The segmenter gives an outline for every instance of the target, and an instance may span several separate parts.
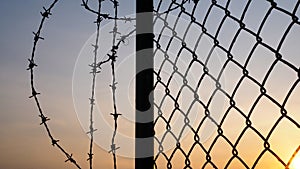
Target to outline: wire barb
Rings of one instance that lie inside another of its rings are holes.
[[[36,43],[39,39],[44,40],[44,38],[39,35],[40,33],[39,32],[37,33],[33,32],[34,36],[34,40]]]
[[[86,131],[86,134],[91,134],[91,135],[96,131],[98,130],[96,129],[95,129],[91,126],[90,125],[90,129],[87,133]]]
[[[49,15],[52,15],[52,13],[44,7],[43,6],[44,12],[40,12],[41,15],[46,18],[49,18]]]
[[[91,161],[93,159],[93,155],[95,154],[92,154],[88,153],[88,157],[87,161]]]
[[[42,123],[41,121],[40,125],[44,124],[51,119],[43,115],[39,115],[39,118],[40,116]]]
[[[115,154],[116,153],[116,149],[117,150],[121,147],[116,147],[116,145],[114,144],[111,145],[111,150],[107,152],[109,153],[111,153]]]
[[[28,97],[31,98],[37,97],[35,96],[42,94],[37,92],[36,91],[33,87],[32,91],[32,95]]]
[[[52,146],[58,145],[56,144],[60,141],[58,140],[52,139],[51,144],[52,142]]]
[[[109,114],[113,116],[115,121],[119,118],[118,117],[122,115],[122,114],[115,113],[111,113]]]
[[[71,161],[69,162],[76,164],[75,158],[74,160],[72,156],[74,155],[70,154],[72,155],[67,155],[67,160],[66,158],[65,162]]]
[[[39,65],[35,64],[33,59],[28,59],[29,63],[27,70],[32,70],[33,68],[38,66]]]

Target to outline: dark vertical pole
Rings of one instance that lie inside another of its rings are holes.
[[[136,111],[135,146],[135,169],[153,169],[154,165],[154,161],[153,157],[154,151],[154,139],[153,110],[153,96],[151,93],[153,89],[153,0],[136,0],[136,66]]]

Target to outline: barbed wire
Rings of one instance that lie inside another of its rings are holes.
[[[47,117],[43,111],[39,101],[38,97],[41,93],[37,92],[35,85],[35,79],[34,68],[38,66],[36,62],[35,61],[35,57],[37,45],[39,41],[39,40],[43,40],[45,39],[41,36],[41,32],[45,22],[52,14],[51,11],[54,7],[58,1],[59,0],[54,0],[50,6],[48,8],[44,7],[43,8],[44,11],[40,13],[42,17],[40,24],[37,31],[33,32],[34,36],[33,46],[31,56],[29,60],[28,58],[29,64],[27,70],[31,71],[30,72],[30,81],[31,91],[32,95],[28,98],[33,98],[37,107],[39,112],[39,116],[41,120],[40,126],[41,125],[43,125],[46,130],[47,134],[51,141],[52,145],[57,147],[66,157],[65,163],[66,162],[70,162],[76,166],[77,168],[82,169],[73,157],[73,154],[68,153],[59,143],[59,140],[54,138],[53,134],[51,132],[48,124],[47,123],[50,119],[51,118]]]
[[[113,3],[114,9],[114,26],[112,32],[111,31],[113,37],[112,38],[112,44],[111,55],[109,55],[111,62],[112,82],[110,86],[111,88],[112,95],[113,101],[113,113],[110,114],[113,116],[114,124],[114,130],[111,142],[111,150],[108,152],[111,152],[113,156],[113,159],[114,169],[117,169],[117,165],[116,150],[120,148],[121,147],[117,147],[115,141],[117,132],[118,122],[118,118],[121,114],[118,113],[116,103],[116,92],[117,86],[115,70],[115,64],[117,56],[117,53],[118,47],[114,45],[116,45],[116,38],[119,33],[120,35],[120,32],[118,32],[118,23],[117,25],[118,10],[119,2],[115,0],[109,0]]]
[[[106,14],[102,13],[99,11],[97,11],[93,9],[88,5],[89,1],[90,0],[82,0],[82,4],[81,5],[87,10],[95,14],[99,15],[105,19],[118,20],[122,21],[129,22],[133,20],[135,20],[135,18],[128,17],[124,16],[123,18],[119,17],[111,17],[110,14]],[[112,5],[116,6],[119,6],[119,2],[118,1],[110,0],[108,0],[112,2],[113,3],[117,3]],[[105,1],[107,0],[102,0]]]
[[[300,25],[296,12],[299,7],[300,1],[296,2],[291,12],[278,6],[276,2],[272,0],[267,0],[269,7],[256,32],[250,29],[244,21],[245,15],[252,1],[248,0],[239,19],[233,15],[229,9],[229,5],[231,1],[226,1],[224,6],[216,0],[208,1],[201,5],[207,5],[207,10],[204,14],[202,23],[196,14],[196,9],[199,5],[200,0],[193,0],[193,5],[190,0],[174,1],[172,0],[168,1],[158,0],[154,9],[155,14],[154,23],[154,27],[159,27],[159,35],[155,38],[154,42],[156,46],[154,57],[163,55],[163,60],[158,64],[159,70],[155,72],[156,80],[154,87],[154,91],[161,87],[165,89],[163,96],[155,99],[154,105],[157,110],[157,117],[155,120],[155,129],[162,131],[158,128],[158,123],[164,123],[166,128],[161,137],[155,136],[158,151],[155,157],[155,168],[159,167],[159,160],[164,159],[166,162],[166,168],[171,169],[178,161],[173,162],[175,154],[179,154],[183,155],[183,164],[185,169],[192,168],[193,161],[190,158],[195,147],[199,146],[206,157],[202,167],[203,168],[210,166],[214,168],[218,168],[217,160],[213,158],[211,153],[219,140],[223,141],[232,148],[231,156],[223,167],[228,169],[235,158],[246,168],[255,168],[266,152],[274,156],[282,166],[289,168],[290,163],[299,150],[295,152],[287,164],[272,148],[269,141],[271,136],[282,120],[286,119],[299,129],[300,125],[296,120],[291,117],[285,107],[291,95],[299,83],[300,79],[300,69],[290,62],[286,60],[280,51],[282,46],[293,26]],[[279,62],[296,73],[298,77],[293,83],[282,103],[276,100],[266,89],[266,83],[275,67]],[[258,104],[265,97],[280,109],[280,116],[265,137],[253,124],[252,115]],[[276,11],[291,18],[291,20],[279,41],[277,48],[274,48],[263,40],[261,36],[262,29],[270,16],[272,11]],[[263,79],[262,83],[249,73],[249,62],[258,46],[260,46],[272,52],[275,58]],[[245,160],[239,154],[237,147],[241,140],[245,135],[247,131],[253,131],[263,142],[264,148],[256,158],[253,164],[247,164]],[[237,92],[244,80],[249,80],[260,88],[258,96],[248,112],[243,112],[240,106],[235,100],[237,96]],[[255,43],[246,59],[244,64],[240,63],[232,52],[238,37],[243,30],[256,39]],[[236,140],[232,140],[225,134],[223,128],[224,122],[231,111],[236,111],[244,118],[246,125]],[[221,84],[221,78],[229,64],[233,64],[241,70],[242,74],[231,93],[224,88]],[[220,38],[220,32],[224,24],[227,19],[235,22],[239,27],[228,47],[222,44]],[[211,107],[218,105],[213,105],[212,100],[216,97],[217,93],[221,93],[229,101],[229,105],[223,113],[220,120],[216,119],[211,113]],[[201,138],[199,133],[207,120],[215,126],[217,135],[212,138],[212,143],[206,148],[204,144],[200,142]],[[210,72],[209,61],[215,57],[212,53],[217,50],[222,51],[227,57],[216,76]],[[200,97],[198,93],[200,87],[204,82],[206,77],[214,82],[215,86],[206,103]],[[219,24],[215,26],[216,31],[215,34],[206,26],[213,9],[217,9],[223,12]],[[203,108],[203,117],[197,127],[193,128],[189,115],[192,111],[193,105],[198,105]],[[199,54],[196,50],[199,46],[200,41],[203,41],[204,36],[208,38],[212,41],[212,46],[204,60],[200,58]],[[194,65],[202,67],[203,73],[196,74],[200,77],[196,86],[192,86],[187,78]],[[181,141],[184,129],[193,134],[193,144],[185,152]],[[191,94],[192,101],[188,107],[187,111],[184,111],[179,101],[186,89]],[[197,27],[199,36],[195,43],[194,47],[189,45],[187,35],[192,26]],[[182,128],[176,131],[171,123],[176,113],[184,118]],[[183,17],[188,20],[187,26],[181,37],[177,31],[179,20]],[[175,142],[174,148],[168,154],[163,145],[169,135]],[[185,70],[179,71],[178,60],[183,57],[187,60],[190,60]],[[182,84],[177,91],[171,88],[171,84],[175,77],[182,79]],[[175,58],[171,58],[172,52],[170,47],[176,40],[180,42]],[[168,77],[164,79],[163,71],[166,66],[170,64],[173,69]],[[161,107],[173,106],[169,114]],[[161,39],[166,34],[171,35],[167,41]],[[174,21],[168,22],[169,18],[176,14]],[[164,11],[163,7],[168,7]],[[167,102],[172,101],[171,105]],[[185,56],[181,55],[185,52]]]
[[[97,22],[101,22],[104,19],[114,20],[114,25],[113,30],[108,33],[112,33],[112,47],[110,51],[111,52],[107,54],[108,58],[107,59],[97,63],[97,53],[95,53],[94,60],[92,65],[93,78],[92,85],[91,110],[91,115],[92,113],[92,108],[94,105],[94,100],[95,102],[94,95],[95,85],[96,73],[101,73],[96,69],[100,70],[102,65],[110,61],[111,66],[112,78],[112,82],[110,86],[111,87],[113,107],[113,113],[109,114],[113,116],[114,124],[114,131],[112,136],[111,145],[109,153],[112,153],[113,159],[113,163],[114,169],[117,169],[117,163],[116,150],[121,148],[116,145],[115,141],[117,133],[118,123],[118,117],[122,114],[118,113],[116,99],[116,92],[117,86],[115,70],[115,63],[117,59],[117,52],[121,43],[125,43],[125,39],[127,38],[135,32],[135,29],[131,31],[126,35],[122,35],[118,30],[118,21],[130,22],[136,19],[130,17],[118,18],[118,10],[119,2],[115,0],[109,0],[113,4],[114,10],[114,17],[110,17],[109,14],[102,14],[100,8],[97,12],[91,9],[88,4],[88,0],[86,1],[82,1],[82,6],[89,11],[98,15]],[[89,155],[90,162],[90,166],[92,166],[92,161],[91,161],[93,153],[92,150],[92,146],[93,142],[92,135],[93,132],[90,132],[91,134],[90,152]],[[91,131],[93,131],[93,125],[92,114],[91,116],[91,122],[90,120]],[[97,28],[97,39],[99,35],[99,25]],[[95,50],[97,50],[99,46],[95,44]],[[104,1],[103,0],[99,0],[99,4]],[[98,43],[98,38],[97,41]]]
[[[114,119],[114,132],[112,138],[111,150],[108,152],[112,152],[113,156],[114,166],[115,169],[117,168],[116,151],[119,147],[116,148],[115,139],[117,132],[117,120],[119,115],[122,115],[117,112],[116,97],[116,85],[115,64],[117,56],[117,51],[121,43],[125,43],[125,40],[135,32],[135,29],[124,35],[122,35],[118,32],[117,23],[119,21],[131,22],[136,18],[127,17],[119,18],[117,14],[118,13],[117,8],[119,5],[118,1],[114,0],[109,1],[113,3],[115,10],[115,17],[110,17],[109,14],[101,14],[101,4],[105,0],[98,0],[98,7],[97,11],[92,9],[89,5],[89,0],[82,0],[82,6],[89,11],[97,15],[96,21],[94,22],[97,26],[96,31],[96,35],[95,44],[92,44],[93,48],[93,63],[89,65],[91,67],[92,81],[91,87],[90,108],[90,120],[89,131],[86,133],[90,135],[89,153],[88,154],[89,168],[92,169],[93,167],[93,158],[94,154],[93,150],[94,138],[94,132],[98,130],[94,128],[94,111],[95,101],[96,79],[97,74],[99,73],[102,65],[111,61],[112,79],[112,83],[110,86],[112,90],[113,100],[113,105],[114,113],[111,113]],[[42,122],[39,124],[44,126],[51,141],[52,145],[58,147],[61,152],[65,154],[67,158],[64,162],[70,162],[74,164],[77,168],[82,169],[73,157],[73,154],[68,153],[58,142],[60,141],[54,138],[47,123],[50,119],[44,114],[37,96],[40,94],[36,89],[34,85],[34,68],[38,66],[35,61],[35,56],[37,45],[39,40],[45,40],[41,36],[41,32],[46,19],[51,15],[52,15],[51,11],[59,0],[55,0],[47,10],[44,6],[43,8],[45,12],[41,12],[42,18],[40,25],[37,32],[33,32],[34,34],[34,40],[31,58],[27,60],[29,61],[28,69],[26,69],[30,71],[31,90],[33,95],[28,98],[34,98],[35,102],[40,114],[39,116]],[[113,45],[111,50],[111,54],[107,54],[108,58],[106,60],[99,62],[97,60],[99,48],[100,32],[100,24],[104,19],[113,20],[115,25],[113,31],[110,33],[113,33]]]
[[[93,115],[94,111],[95,99],[96,78],[96,75],[101,72],[98,70],[97,69],[97,58],[99,46],[100,22],[101,24],[102,19],[100,14],[101,10],[101,3],[103,2],[102,0],[98,0],[98,9],[97,18],[95,22],[97,26],[96,31],[96,37],[95,44],[91,45],[94,47],[93,53],[94,51],[94,55],[93,62],[91,65],[88,66],[92,67],[92,71],[90,72],[92,75],[92,88],[91,97],[89,98],[90,102],[90,124],[89,128],[90,130],[86,133],[89,134],[90,134],[90,145],[89,149],[88,158],[90,169],[94,168],[93,167],[93,159],[94,151],[93,153],[94,136],[94,132],[98,130],[94,128],[94,120]]]

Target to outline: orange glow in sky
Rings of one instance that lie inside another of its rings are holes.
[[[291,164],[291,167],[289,168],[294,169],[300,169],[300,153],[298,153],[295,157]]]

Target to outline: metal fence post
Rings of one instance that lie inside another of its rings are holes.
[[[154,163],[153,155],[154,153],[154,141],[153,108],[152,104],[153,102],[153,96],[151,93],[153,89],[153,34],[153,0],[136,0],[136,66],[136,111],[135,140],[135,169],[153,169]]]

